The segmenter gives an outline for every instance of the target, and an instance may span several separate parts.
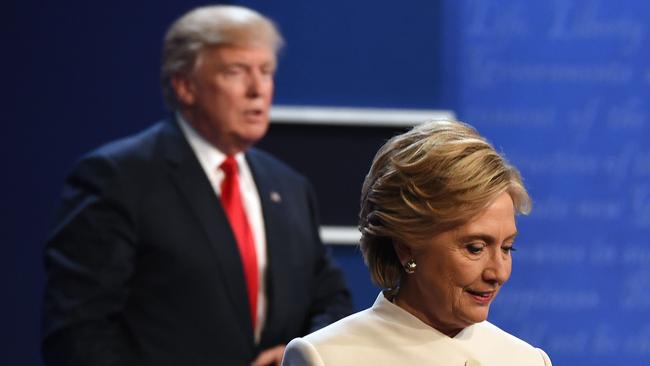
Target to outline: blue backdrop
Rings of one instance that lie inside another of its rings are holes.
[[[519,220],[519,237],[512,278],[492,308],[491,321],[546,350],[556,364],[604,365],[650,364],[650,122],[647,101],[650,96],[649,3],[644,1],[564,0],[532,1],[460,0],[396,2],[373,0],[314,2],[310,1],[236,1],[257,9],[276,19],[287,41],[277,79],[276,103],[283,104],[453,109],[460,119],[473,124],[520,168],[535,203],[532,214]],[[52,220],[64,176],[77,156],[105,141],[140,130],[166,114],[157,80],[161,38],[172,20],[201,1],[113,1],[109,2],[13,0],[6,4],[1,27],[3,77],[9,87],[3,89],[3,118],[6,126],[1,151],[5,216],[1,227],[7,255],[0,256],[2,299],[0,306],[0,365],[39,365],[38,345],[43,276],[41,250]],[[368,306],[376,294],[354,248],[337,248],[333,251],[347,274],[359,309]],[[320,201],[332,201],[325,191],[319,189]],[[355,215],[339,219],[353,225]]]

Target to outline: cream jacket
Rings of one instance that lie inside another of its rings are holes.
[[[302,338],[296,338],[287,345],[283,360],[282,366],[362,366],[403,365],[416,366],[420,365],[443,366],[551,366],[551,361],[545,352],[509,334],[486,321],[467,327],[452,339],[424,323],[403,309],[390,302],[380,293],[372,307],[350,316]]]

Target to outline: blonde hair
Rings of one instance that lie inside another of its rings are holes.
[[[261,46],[271,48],[276,54],[284,44],[283,38],[272,21],[255,11],[241,6],[221,5],[214,5],[195,8],[176,20],[169,29],[164,39],[162,56],[161,75],[161,82],[166,103],[172,108],[178,105],[175,93],[171,84],[171,79],[175,74],[189,72],[194,66],[199,54],[204,48],[214,46]]]
[[[393,247],[393,242],[398,241],[414,247],[420,245],[434,235],[461,225],[482,211],[502,193],[508,192],[513,200],[516,212],[526,214],[530,212],[531,202],[518,170],[512,166],[471,126],[462,122],[442,121],[431,121],[415,127],[407,132],[392,138],[379,149],[364,182],[362,190],[359,229],[362,234],[360,247],[374,283],[393,294],[397,290],[403,269]]]

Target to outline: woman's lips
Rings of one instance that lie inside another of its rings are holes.
[[[469,289],[465,291],[478,303],[482,305],[487,305],[490,303],[494,296],[495,292],[493,291],[479,291],[469,290]]]

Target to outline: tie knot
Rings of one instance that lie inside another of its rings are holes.
[[[222,163],[220,167],[224,172],[225,174],[229,176],[235,174],[237,174],[238,168],[237,162],[233,156],[227,156],[223,163]]]

